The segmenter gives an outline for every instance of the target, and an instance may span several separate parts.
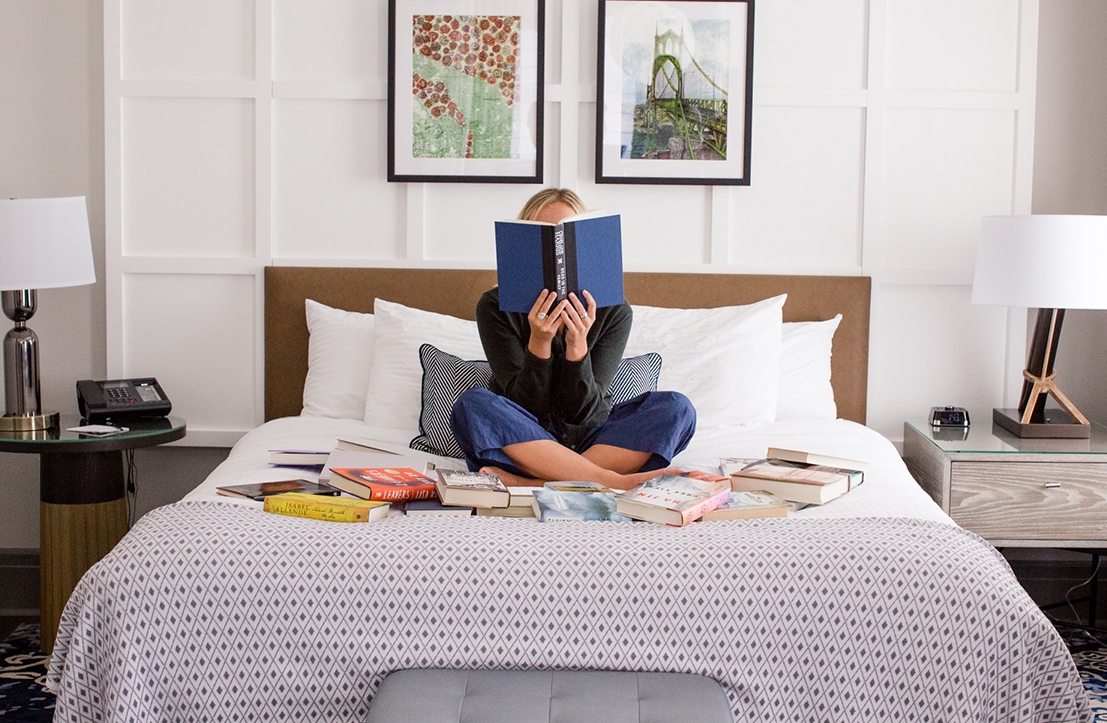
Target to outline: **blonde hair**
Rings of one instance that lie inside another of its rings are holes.
[[[563,188],[546,188],[535,194],[527,201],[519,215],[519,220],[535,220],[544,208],[554,203],[563,203],[573,209],[574,213],[583,213],[586,209],[582,201],[576,193],[571,190]]]

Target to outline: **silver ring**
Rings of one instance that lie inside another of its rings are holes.
[[[588,319],[588,314],[585,312],[579,315],[582,321]]]
[[[537,315],[537,319],[541,321],[547,318],[547,314],[544,312],[539,312]]]

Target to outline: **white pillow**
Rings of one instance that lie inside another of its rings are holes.
[[[410,439],[419,435],[422,369],[419,357],[419,347],[426,342],[443,351],[464,359],[485,359],[485,354],[478,334],[476,322],[408,307],[380,299],[374,299],[375,330],[374,351],[369,368],[368,387],[365,399],[364,420],[374,427],[405,431]]]
[[[839,314],[832,319],[818,322],[791,322],[783,324],[778,397],[776,412],[776,421],[836,419],[837,415],[831,379],[831,356],[833,336],[843,316]]]
[[[687,395],[697,410],[697,428],[756,424],[774,421],[776,414],[782,327],[782,307],[787,295],[782,295],[748,305],[703,309],[675,309],[635,306],[633,324],[624,356],[636,356],[650,352],[659,352],[664,359],[658,389],[677,391]]]
[[[307,298],[305,302],[306,319],[309,332],[308,359],[308,371],[303,390],[303,416],[355,419],[363,419],[366,390],[368,386],[368,372],[374,336],[374,315],[335,309]]]

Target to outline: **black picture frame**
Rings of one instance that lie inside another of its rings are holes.
[[[465,15],[457,14],[458,3],[448,0],[389,0],[387,180],[391,182],[543,183],[545,0],[468,0]]]
[[[749,185],[753,95],[754,0],[599,0],[596,114],[596,183],[618,184]]]

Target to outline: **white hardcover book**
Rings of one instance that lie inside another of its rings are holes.
[[[854,470],[863,472],[867,470],[868,462],[830,455],[804,451],[773,447],[768,447],[766,457],[788,461],[832,467],[841,469]]]

